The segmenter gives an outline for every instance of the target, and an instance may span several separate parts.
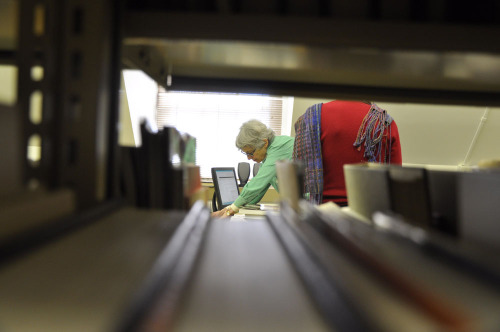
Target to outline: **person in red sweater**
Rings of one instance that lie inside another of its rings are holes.
[[[296,144],[294,150],[294,159],[303,161],[305,167],[304,192],[310,194],[310,201],[314,203],[325,203],[331,201],[341,206],[348,205],[343,168],[344,164],[371,162],[402,164],[401,148],[397,126],[395,122],[386,111],[379,108],[376,104],[356,101],[336,101],[311,106],[306,112],[295,124],[296,134]]]

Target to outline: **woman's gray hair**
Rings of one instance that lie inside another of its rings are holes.
[[[240,126],[240,131],[236,139],[235,143],[237,148],[241,150],[245,147],[250,147],[258,149],[262,148],[265,144],[263,140],[268,139],[270,145],[273,140],[275,136],[274,131],[261,122],[257,120],[249,120]]]

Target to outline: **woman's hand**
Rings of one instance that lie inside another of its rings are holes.
[[[211,214],[212,217],[219,218],[226,218],[231,216],[235,214],[235,211],[232,210],[230,206],[227,207],[219,211],[216,211]]]

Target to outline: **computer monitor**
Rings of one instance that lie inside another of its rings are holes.
[[[213,211],[220,210],[232,204],[236,200],[239,195],[239,191],[238,186],[235,169],[230,167],[216,167],[211,169],[214,186],[217,208],[213,207]]]
[[[446,234],[454,236],[458,236],[458,200],[459,180],[461,172],[445,170],[438,170],[428,169],[427,172],[429,195],[430,195],[430,204],[432,208],[432,218],[433,228],[434,228]]]
[[[389,189],[391,200],[391,210],[396,213],[401,215],[409,223],[424,228],[433,228],[431,204],[428,186],[427,173],[426,169],[421,167],[409,167],[391,166],[388,171]]]

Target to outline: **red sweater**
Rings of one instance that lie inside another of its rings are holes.
[[[370,109],[370,105],[362,102],[348,101],[333,101],[328,103],[323,103],[321,111],[321,146],[322,152],[324,185],[323,190],[323,203],[332,201],[340,205],[346,205],[347,201],[343,165],[346,164],[366,162],[365,158],[363,157],[364,147],[359,151],[353,145],[356,139],[358,131],[363,119]],[[393,120],[390,127],[391,139],[391,143],[390,164],[402,164],[401,148],[397,124]],[[385,136],[390,133],[387,129]]]

